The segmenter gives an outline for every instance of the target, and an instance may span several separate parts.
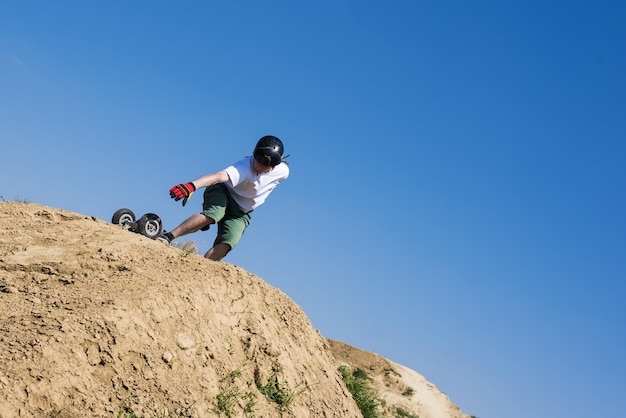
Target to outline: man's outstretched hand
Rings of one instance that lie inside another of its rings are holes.
[[[183,184],[179,184],[175,186],[170,189],[170,197],[177,201],[183,199],[182,204],[184,207],[187,201],[191,196],[196,189],[195,185],[191,182]]]

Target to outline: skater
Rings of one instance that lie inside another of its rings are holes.
[[[289,176],[289,167],[283,160],[284,147],[282,141],[274,136],[264,136],[257,142],[252,156],[244,158],[223,170],[203,176],[191,182],[177,185],[170,189],[170,197],[177,201],[182,200],[183,207],[196,189],[205,188],[203,207],[202,211],[191,216],[171,231],[162,234],[157,238],[169,244],[173,239],[201,230],[208,230],[211,225],[217,223],[217,235],[213,247],[206,252],[205,257],[212,260],[221,260],[233,249],[250,223],[251,213],[263,203],[274,188]]]

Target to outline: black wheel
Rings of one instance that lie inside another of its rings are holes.
[[[135,222],[136,217],[132,210],[125,208],[117,210],[114,214],[112,218],[112,224],[118,224],[122,225],[126,229],[131,229],[131,224]]]
[[[156,214],[152,213],[147,213],[142,216],[137,223],[139,231],[138,232],[149,238],[153,239],[160,235],[162,231],[162,226],[161,219]]]

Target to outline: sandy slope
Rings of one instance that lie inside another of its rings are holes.
[[[364,351],[339,341],[329,340],[330,348],[336,360],[337,366],[346,365],[364,370],[373,380],[373,384],[377,389],[388,416],[396,416],[395,412],[399,408],[421,418],[437,418],[441,417],[458,418],[464,418],[468,417],[442,393],[432,384],[427,381],[422,375],[406,367],[393,362],[377,354]]]
[[[146,238],[95,218],[34,204],[0,202],[0,417],[41,416],[59,417],[116,416],[122,412],[145,416],[205,417],[210,416],[257,417],[361,417],[337,370],[339,358],[333,354],[338,343],[324,339],[299,307],[283,293],[252,274],[227,263],[214,262]],[[399,365],[388,363],[416,393],[409,399],[388,393],[388,402],[406,402],[421,417],[461,417],[460,411],[419,375]],[[258,387],[272,385],[289,398],[278,402],[267,399]],[[370,354],[344,344],[343,353],[350,349],[364,358]]]

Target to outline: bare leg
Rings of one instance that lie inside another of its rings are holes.
[[[231,249],[230,244],[221,243],[216,245],[208,250],[204,256],[205,257],[212,260],[219,261],[226,256]]]
[[[171,231],[170,232],[174,238],[175,238],[195,232],[199,231],[203,227],[207,225],[215,223],[213,219],[204,215],[200,213],[197,213],[192,215]]]
[[[170,232],[174,238],[175,238],[195,232],[208,225],[216,223],[213,219],[197,212],[188,218]],[[225,257],[231,249],[230,245],[222,243],[220,243],[208,250],[204,256],[209,259],[218,261]]]

